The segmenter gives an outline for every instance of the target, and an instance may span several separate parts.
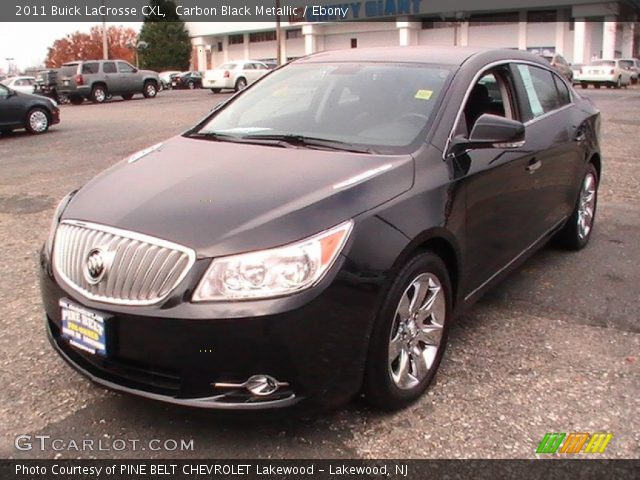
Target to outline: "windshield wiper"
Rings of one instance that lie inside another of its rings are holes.
[[[325,149],[330,150],[345,151],[359,153],[371,153],[370,149],[355,146],[349,143],[340,141],[307,136],[296,134],[253,134],[240,137],[243,140],[258,140],[282,142],[292,146],[301,147]]]
[[[189,133],[186,136],[189,138],[202,138],[210,140],[219,141],[237,142],[241,141],[241,138],[237,136],[218,132],[212,131],[207,132],[199,131],[201,132]]]

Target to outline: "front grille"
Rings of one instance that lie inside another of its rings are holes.
[[[183,279],[195,261],[195,252],[183,246],[145,235],[90,223],[66,220],[58,226],[55,239],[53,259],[55,270],[70,287],[92,300],[115,304],[136,305],[151,305],[163,300]],[[99,258],[89,259],[91,253]]]

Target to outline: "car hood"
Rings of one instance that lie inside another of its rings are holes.
[[[45,99],[47,101],[46,102],[50,103],[53,108],[54,104],[53,102],[50,98],[43,95],[34,94],[22,92],[17,90],[13,90],[15,94],[19,97],[23,98],[27,98],[33,100],[41,100]]]
[[[354,217],[387,201],[411,188],[414,176],[414,163],[411,156],[384,156],[344,152],[242,144],[175,137],[135,161],[124,160],[94,178],[77,193],[64,212],[63,218],[92,222],[142,233],[178,243],[195,249],[201,257],[218,256],[280,245],[308,236]]]

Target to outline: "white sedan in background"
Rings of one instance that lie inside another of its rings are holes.
[[[604,85],[610,88],[612,87],[619,88],[630,85],[632,77],[632,71],[627,68],[623,61],[618,59],[614,60],[594,60],[580,68],[579,74],[576,80],[580,83],[582,88],[586,89],[589,85],[593,85],[596,89]]]
[[[244,61],[236,61],[223,64],[212,70],[206,70],[202,83],[203,88],[210,88],[214,93],[218,93],[223,89],[231,89],[238,91],[243,89],[263,76],[271,71],[264,62],[250,60]]]
[[[17,76],[15,77],[10,77],[2,81],[1,83],[13,90],[21,93],[32,94],[34,93],[35,81],[35,77],[27,76]]]

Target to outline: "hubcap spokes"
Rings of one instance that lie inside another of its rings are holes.
[[[596,195],[595,177],[591,174],[587,174],[584,181],[580,195],[578,211],[578,234],[580,239],[585,239],[589,234],[593,224]]]
[[[47,118],[43,111],[36,111],[31,114],[29,121],[31,127],[33,131],[37,132],[41,132],[45,130],[47,125]]]
[[[445,298],[441,283],[437,277],[430,273],[420,275],[414,279],[404,292],[395,313],[394,322],[390,336],[388,362],[390,374],[396,386],[402,389],[409,389],[413,388],[426,378],[435,360],[441,341],[446,312]]]

